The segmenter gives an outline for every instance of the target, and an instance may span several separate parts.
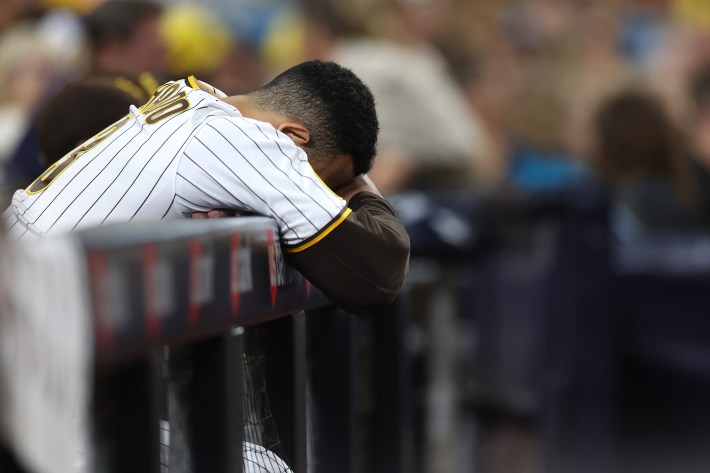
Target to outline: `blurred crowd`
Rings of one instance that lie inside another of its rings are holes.
[[[0,15],[0,159],[5,171],[5,192],[26,185],[65,153],[126,113],[129,104],[142,104],[160,82],[193,74],[230,95],[251,91],[282,70],[306,59],[331,59],[352,69],[373,89],[381,125],[377,162],[370,176],[386,195],[410,191],[460,191],[478,194],[558,191],[585,185],[606,186],[615,197],[614,222],[620,232],[655,230],[704,231],[710,224],[710,4],[702,0],[354,0],[211,0],[207,1],[81,0],[5,0]]]
[[[309,59],[333,60],[353,70],[374,92],[380,124],[378,155],[370,176],[385,196],[413,192],[469,194],[482,197],[523,196],[591,189],[612,197],[611,223],[617,236],[630,238],[647,233],[702,234],[710,230],[710,0],[2,0],[0,15],[0,151],[0,193],[5,201],[14,190],[26,186],[71,150],[148,99],[160,83],[193,75],[232,96],[254,90],[288,67]],[[536,306],[520,287],[543,279],[536,272],[523,270],[504,259],[519,285],[508,285],[491,296],[513,301],[509,307],[524,320],[529,314],[519,306]],[[539,333],[515,319],[513,335]],[[517,461],[508,448],[499,454]],[[481,312],[497,316],[496,308]]]

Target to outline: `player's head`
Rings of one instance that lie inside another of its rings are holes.
[[[167,50],[159,31],[159,20],[163,10],[159,4],[144,0],[122,0],[105,2],[92,11],[85,19],[86,28],[92,48],[93,59],[96,67],[104,72],[136,75],[147,71],[160,76],[166,71]]]
[[[366,85],[351,71],[332,62],[310,61],[293,67],[280,74],[265,86],[249,94],[250,103],[264,111],[278,113],[302,125],[308,132],[307,142],[302,146],[314,167],[344,155],[351,159],[354,176],[369,172],[374,159],[379,128],[373,95]]]

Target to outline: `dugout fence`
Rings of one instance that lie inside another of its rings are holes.
[[[25,471],[186,472],[225,472],[412,471],[407,357],[403,340],[407,321],[406,292],[392,306],[367,316],[355,316],[333,308],[323,294],[285,263],[275,223],[265,218],[250,218],[130,224],[93,229],[64,238],[20,246],[6,245],[5,278],[17,271],[38,289],[21,294],[5,294],[0,328],[6,348],[0,355],[0,418],[3,436],[0,471]],[[50,313],[55,322],[67,312],[72,332],[47,329]],[[44,389],[54,384],[76,383],[76,390]],[[9,350],[12,339],[34,339],[33,348],[17,343]],[[53,367],[27,371],[27,357],[34,363]],[[22,392],[37,393],[38,402],[25,402]],[[60,459],[49,444],[65,452]]]
[[[5,450],[0,449],[0,471],[72,472],[66,452],[81,446],[90,471],[241,471],[244,467],[301,472],[448,472],[465,471],[628,472],[707,471],[710,461],[704,447],[710,440],[708,326],[710,245],[706,234],[618,239],[609,225],[609,199],[604,193],[584,191],[482,199],[453,194],[415,194],[393,198],[413,240],[409,283],[394,306],[366,316],[354,316],[330,307],[322,294],[284,264],[273,222],[258,218],[116,226],[29,246],[2,248],[0,327],[0,424]],[[72,400],[91,397],[83,430],[80,416],[71,417]],[[75,430],[90,437],[85,444]]]
[[[423,339],[414,355],[414,389],[423,391],[415,401],[416,471],[443,473],[463,471],[492,472],[652,472],[656,473],[708,471],[710,462],[706,447],[710,440],[709,371],[710,242],[706,231],[694,234],[670,232],[627,235],[616,233],[610,221],[612,202],[604,189],[594,186],[562,191],[484,198],[450,193],[402,195],[394,200],[413,240],[410,280],[412,287],[412,323]]]

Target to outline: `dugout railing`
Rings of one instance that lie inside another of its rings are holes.
[[[404,341],[406,319],[405,294],[390,307],[359,317],[334,308],[320,291],[285,263],[275,222],[265,218],[121,224],[76,233],[70,245],[78,250],[91,317],[89,452],[81,452],[88,471],[129,472],[243,472],[244,455],[249,456],[245,471],[270,471],[250,468],[249,463],[276,453],[296,473],[316,471],[411,471],[408,364]],[[35,462],[11,440],[12,430],[5,429],[4,452],[0,453],[1,471],[31,471]],[[264,411],[269,417],[254,440],[245,438],[245,424],[264,421]],[[247,453],[245,440],[254,442],[268,438],[267,450]],[[248,412],[253,406],[245,398],[249,390],[259,390],[258,412]],[[258,370],[259,386],[254,386],[251,371]],[[257,356],[263,362],[257,366],[250,365]],[[14,382],[10,375],[0,381]]]
[[[706,446],[710,440],[710,373],[708,369],[710,316],[710,242],[707,231],[689,235],[672,232],[631,237],[615,233],[611,220],[612,197],[602,188],[592,186],[566,191],[482,198],[450,193],[405,195],[394,199],[412,238],[412,323],[424,339],[415,355],[415,389],[424,391],[415,404],[417,463],[426,472],[480,471],[585,473],[707,471],[710,461]]]

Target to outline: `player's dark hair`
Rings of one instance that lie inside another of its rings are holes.
[[[310,61],[293,67],[280,74],[265,86],[249,94],[259,108],[269,111],[277,111],[302,124],[310,131],[310,142],[306,149],[310,161],[328,160],[339,154],[345,153],[352,157],[355,175],[363,174],[370,170],[374,159],[379,128],[373,95],[367,86],[351,71],[332,62]]]
[[[138,25],[145,19],[159,15],[162,11],[162,7],[155,3],[144,0],[108,1],[100,5],[84,18],[84,22],[89,39],[94,48],[99,47],[108,40],[126,40],[131,36]]]

